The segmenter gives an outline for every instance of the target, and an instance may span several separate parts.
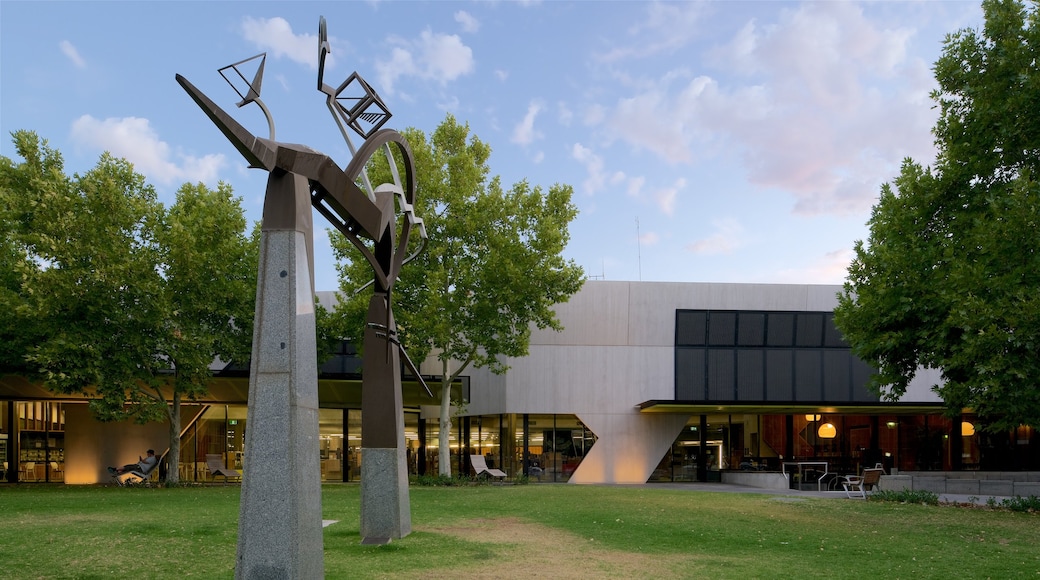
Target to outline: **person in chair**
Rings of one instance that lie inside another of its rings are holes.
[[[109,474],[117,476],[133,471],[138,471],[142,473],[149,473],[158,460],[153,449],[148,449],[144,457],[139,456],[139,462],[132,464],[127,464],[119,468],[113,467],[108,467]]]

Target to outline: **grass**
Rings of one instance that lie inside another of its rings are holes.
[[[359,488],[353,485],[323,486],[323,517],[340,521],[323,531],[326,578],[476,578],[538,576],[561,578],[703,578],[837,577],[866,574],[894,578],[1034,578],[1040,573],[1040,516],[1034,513],[888,502],[806,498],[637,487],[550,485],[410,488],[413,534],[384,546],[361,546],[358,526]],[[19,485],[0,488],[0,578],[96,578],[131,575],[146,578],[232,578],[236,547],[239,488],[235,486],[125,489],[112,487]]]

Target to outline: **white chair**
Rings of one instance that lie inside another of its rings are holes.
[[[878,487],[881,476],[884,472],[883,468],[868,468],[863,470],[862,476],[846,476],[845,480],[842,484],[846,493],[849,498],[859,498],[864,499]]]
[[[36,462],[26,462],[24,465],[24,477],[25,481],[29,481],[30,477],[32,481],[38,481],[36,473]]]
[[[476,476],[480,476],[483,474],[487,474],[490,476],[504,478],[508,476],[504,471],[497,469],[489,468],[486,461],[485,457],[481,455],[470,455],[471,464]]]

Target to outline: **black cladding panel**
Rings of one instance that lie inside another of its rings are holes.
[[[853,355],[833,322],[833,313],[827,312],[731,311],[681,310],[676,312],[675,399],[685,401],[786,403],[801,402],[845,403],[850,402],[876,402],[880,398],[865,387],[874,369]]]
[[[795,314],[791,313],[767,313],[767,326],[766,345],[772,347],[790,347],[794,345]]]
[[[676,400],[691,401],[698,401],[705,400],[705,372],[706,350],[702,348],[681,348],[676,351],[676,390],[675,394]]]
[[[709,314],[708,325],[708,344],[711,346],[734,346],[736,343],[736,324],[737,316],[735,312],[713,312]]]
[[[765,342],[766,314],[759,312],[741,312],[738,316],[738,327],[737,342],[738,346],[748,346],[757,347],[764,346]]]
[[[706,344],[707,311],[678,311],[676,321],[676,342],[677,346],[702,346]]]

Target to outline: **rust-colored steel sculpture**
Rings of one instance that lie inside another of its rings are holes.
[[[243,60],[218,70],[241,97],[238,107],[254,102],[262,109],[269,126],[269,138],[255,136],[180,74],[175,79],[247,161],[250,167],[262,169],[270,174],[265,196],[262,232],[293,231],[303,235],[310,285],[306,298],[313,313],[313,234],[311,206],[338,229],[371,265],[374,273],[365,334],[362,392],[362,475],[361,533],[363,543],[385,543],[408,534],[411,530],[401,388],[401,365],[402,361],[430,394],[417,369],[399,343],[392,311],[392,288],[403,266],[425,248],[426,234],[422,220],[414,214],[416,186],[411,150],[399,132],[383,127],[391,115],[384,102],[356,71],[336,88],[324,83],[325,59],[330,50],[324,17],[319,20],[319,67],[317,89],[325,95],[327,105],[353,156],[344,170],[328,156],[303,145],[276,141],[273,118],[260,97],[265,53]],[[250,465],[264,455],[260,449],[247,450],[239,535],[239,567],[246,565],[244,552],[267,554],[274,547],[242,545],[255,536],[262,542],[272,534],[260,528],[263,518],[246,518],[248,509],[262,511],[275,491],[262,491],[255,500],[247,492],[251,480]],[[365,168],[375,154],[386,155],[394,182],[372,186]],[[267,308],[264,287],[263,279],[258,283],[257,322],[250,390],[250,413],[255,401],[252,382],[257,363],[262,312]],[[297,553],[285,557],[290,577],[297,577],[302,569],[292,560],[303,558]],[[252,63],[259,64],[251,80],[239,70]],[[363,144],[355,149],[348,128],[363,138]],[[262,576],[282,567],[278,564],[254,572]],[[410,255],[409,242],[415,234],[419,239]],[[371,348],[378,341],[385,341],[386,349]],[[300,518],[300,514],[292,511],[286,519]],[[313,514],[313,507],[301,511]],[[244,574],[238,566],[235,575]],[[317,441],[316,423],[313,442]]]

